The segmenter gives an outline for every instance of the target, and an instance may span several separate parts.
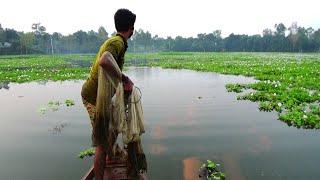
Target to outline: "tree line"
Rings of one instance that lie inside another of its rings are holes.
[[[275,24],[274,29],[264,29],[262,34],[250,35],[232,33],[228,37],[222,38],[221,34],[221,30],[216,30],[211,33],[202,33],[197,35],[197,37],[186,37],[178,36],[174,38],[170,37],[163,38],[156,35],[153,36],[149,31],[139,30],[135,32],[132,38],[128,41],[129,45],[128,52],[148,52],[171,51],[215,52],[220,52],[224,51],[229,52],[320,52],[320,29],[315,30],[311,27],[307,28],[298,26],[297,23],[293,23],[287,28],[283,23]],[[115,35],[115,32],[109,35],[105,28],[101,26],[96,32],[92,30],[87,32],[81,30],[69,35],[63,35],[57,32],[51,34],[46,32],[46,28],[39,23],[32,24],[32,32],[19,32],[13,29],[4,28],[0,25],[0,55],[13,54],[57,54],[80,53],[96,53],[101,44],[110,36]]]

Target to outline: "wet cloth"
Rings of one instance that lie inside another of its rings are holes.
[[[99,82],[97,104],[97,112],[100,112],[100,117],[103,116],[110,115],[104,119],[109,119],[109,130],[112,130],[119,134],[120,132],[122,135],[123,141],[126,145],[127,143],[136,141],[140,140],[140,135],[145,132],[143,114],[141,102],[141,94],[139,94],[138,89],[134,86],[131,94],[125,104],[123,83],[113,76],[108,74],[104,69],[101,68],[98,70],[102,73],[99,73]],[[111,105],[113,106],[107,108],[103,100],[107,97],[104,97],[106,89],[116,89],[115,93],[111,99]],[[119,73],[121,73],[121,71],[113,57],[111,53],[107,52],[106,55],[110,61],[115,70]],[[101,105],[100,110],[98,109],[98,105]],[[106,111],[102,113],[101,111]]]
[[[96,110],[96,109],[95,105],[92,104],[87,101],[83,98],[82,99],[83,105],[84,105],[87,110],[87,111],[89,115],[91,125],[93,126],[94,118]]]
[[[119,34],[117,34],[117,35],[110,38],[102,44],[98,52],[91,68],[89,76],[85,82],[82,87],[81,93],[82,97],[86,99],[86,101],[94,105],[96,104],[97,93],[98,85],[98,78],[99,60],[103,53],[107,51],[111,53],[116,61],[120,69],[121,70],[122,70],[124,62],[124,56],[127,49],[127,41]]]
[[[83,103],[86,108],[90,119],[90,122],[93,128],[94,124],[96,113],[96,106],[90,103],[83,98],[82,99]],[[113,144],[115,143],[116,135],[117,134],[112,131],[108,131],[106,137],[108,138],[103,141],[107,141],[103,144],[107,145],[109,144]],[[96,146],[100,144],[95,140],[95,139],[93,135],[94,134],[94,130],[92,128],[92,146],[96,147]]]
[[[125,122],[126,123],[122,128],[122,135],[123,141],[126,145],[127,144],[131,142],[135,142],[140,141],[140,136],[144,133],[145,133],[144,121],[143,112],[141,101],[141,94],[139,94],[139,91],[137,87],[133,87],[132,93],[129,97],[128,108],[128,113],[127,118]]]
[[[103,92],[105,87],[109,85],[116,89],[115,93],[111,99],[112,105],[109,109],[104,109],[112,112],[105,112],[113,117],[109,119],[109,131],[113,130],[116,134],[121,133],[122,137],[123,143],[127,145],[128,153],[128,158],[130,166],[129,169],[131,175],[136,176],[142,171],[147,171],[147,163],[145,155],[142,147],[140,135],[145,132],[144,123],[143,112],[141,102],[141,96],[137,87],[133,87],[131,94],[126,100],[124,97],[124,90],[122,82],[110,75],[100,67],[98,92],[97,104],[102,103],[99,101],[104,99],[100,97],[100,91]],[[110,53],[107,52],[106,56],[108,56],[111,63],[115,70],[119,73],[120,69]],[[100,81],[105,81],[108,79],[109,84],[106,84]],[[97,121],[104,121],[98,118]],[[102,109],[99,111],[103,111],[103,107]]]
[[[99,121],[98,123],[103,123],[98,125],[96,119],[101,117],[97,115],[97,108],[101,107],[101,102],[100,105],[96,102],[98,90],[99,68],[100,68],[99,64],[99,60],[103,53],[107,51],[111,53],[120,69],[121,71],[124,61],[124,55],[127,48],[127,41],[119,34],[110,38],[106,41],[104,43],[100,48],[99,52],[98,52],[92,67],[88,78],[85,82],[82,87],[81,94],[83,101],[83,103],[87,110],[89,115],[92,127],[92,145],[96,146],[102,143],[102,144],[106,145],[108,144],[112,144],[111,140],[106,140],[111,137],[116,133],[109,132],[109,124],[104,122]],[[111,85],[109,89],[105,89],[104,98],[104,102],[107,104],[111,104],[111,98],[115,92],[115,90]],[[109,122],[109,118],[104,120]],[[107,80],[105,83],[109,83]],[[94,127],[100,127],[97,129]]]

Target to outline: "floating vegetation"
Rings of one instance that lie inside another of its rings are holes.
[[[202,165],[199,170],[199,177],[201,178],[205,178],[207,180],[225,180],[226,178],[226,177],[225,173],[224,173],[219,170],[219,166],[221,166],[210,160],[206,160],[208,161]]]
[[[89,148],[80,152],[78,155],[79,156],[77,157],[82,159],[86,157],[90,157],[94,155],[95,153],[95,148],[91,147],[92,148]]]
[[[42,107],[38,109],[38,112],[43,115],[46,113],[47,109],[46,107]]]
[[[71,58],[67,55],[57,55],[53,56],[49,55],[39,55],[37,56],[31,55],[27,56],[2,56],[0,63],[0,83],[7,82],[15,82],[20,83],[33,81],[48,80],[59,81],[57,80],[78,79],[82,79],[86,78],[90,68],[81,66],[75,66],[75,64],[79,62],[75,60],[75,63],[74,63],[68,59]],[[92,57],[93,60],[93,54],[83,58],[83,61],[89,62],[88,57]]]
[[[49,101],[48,105],[46,106],[53,111],[56,111],[60,108],[58,107],[62,104],[58,101]]]
[[[250,84],[229,84],[225,86],[229,92],[243,93],[247,88],[255,91],[238,95],[237,99],[242,100],[249,100],[255,102],[259,102],[259,109],[262,111],[275,111],[279,113],[279,120],[286,122],[289,125],[305,128],[320,128],[320,116],[314,111],[310,111],[304,112],[304,109],[309,109],[312,104],[318,109],[320,102],[320,54],[314,53],[299,54],[289,53],[194,53],[172,52],[167,52],[163,53],[146,53],[126,54],[126,60],[125,65],[130,65],[131,60],[143,59],[148,66],[159,66],[164,68],[189,69],[193,70],[226,74],[240,75],[253,77],[260,81]],[[28,56],[2,56],[0,62],[0,83],[7,82],[0,87],[8,88],[6,83],[11,82],[16,82],[20,83],[24,82],[46,80],[52,80],[85,79],[90,71],[89,64],[94,60],[94,55],[57,55],[53,56],[49,55],[32,55]],[[39,111],[46,113],[42,107]]]
[[[65,100],[66,107],[67,106],[73,106],[75,104],[73,100],[69,99]]]
[[[199,71],[216,72],[226,74],[241,75],[254,77],[258,82],[250,84],[227,84],[226,88],[228,92],[242,93],[244,90],[249,89],[255,91],[238,95],[237,100],[249,100],[255,102],[259,102],[259,109],[262,111],[274,111],[278,112],[279,120],[286,122],[290,126],[294,126],[299,128],[320,129],[320,118],[317,109],[319,109],[320,99],[320,54],[299,54],[299,62],[296,58],[296,54],[262,53],[193,53],[192,55],[182,54],[164,54],[159,62],[153,62],[149,64],[152,66],[159,66],[166,68],[190,69]],[[314,109],[309,111],[304,109]],[[313,108],[309,107],[313,104]]]
[[[39,108],[38,111],[39,113],[43,115],[49,110],[54,111],[52,112],[57,111],[60,109],[58,108],[62,106],[61,105],[65,104],[67,107],[75,105],[74,101],[70,99],[66,99],[64,103],[62,103],[59,101],[49,101],[47,105],[47,106]]]
[[[248,87],[248,85],[242,84],[227,84],[226,87],[227,91],[230,92],[234,92],[238,93],[243,92],[243,89],[247,89]]]
[[[280,114],[280,120],[281,120],[288,123],[289,126],[293,125],[299,128],[303,128],[307,129],[314,128],[320,129],[319,119],[320,113],[320,109],[318,104],[318,106],[314,105],[310,105],[305,104],[298,106],[297,106],[291,109],[290,111]],[[292,121],[292,119],[295,119],[295,121]]]

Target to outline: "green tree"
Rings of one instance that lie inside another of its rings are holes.
[[[4,42],[5,38],[5,34],[4,30],[1,25],[0,23],[0,43]]]
[[[275,33],[276,35],[285,36],[285,33],[287,29],[283,23],[279,23],[281,24],[275,24],[276,33],[275,31]]]
[[[167,46],[167,48],[170,52],[172,49],[172,48],[174,41],[172,37],[170,36],[168,36],[167,39],[167,44],[166,42]]]
[[[132,38],[132,39],[136,44],[135,43],[136,49],[137,50],[146,51],[150,51],[151,49],[152,38],[150,33],[147,31],[145,32],[141,29],[140,28],[137,32],[136,30]]]
[[[32,26],[32,30],[34,31],[35,35],[43,35],[45,33],[46,29],[45,27],[40,24],[42,23],[33,23]]]
[[[290,33],[288,37],[292,45],[292,51],[296,51],[297,49],[296,50],[298,39],[298,27],[297,22],[293,22],[291,26],[289,28]]]
[[[25,54],[27,54],[28,53],[28,49],[31,49],[31,45],[33,44],[34,38],[34,33],[30,32],[26,33],[22,33],[20,36],[20,43],[25,50]]]
[[[273,51],[285,51],[287,50],[286,45],[287,47],[287,40],[285,36],[286,32],[287,29],[283,23],[278,23],[280,24],[275,24],[275,30],[273,38],[272,36],[271,49]]]
[[[4,45],[3,45],[5,38],[4,30],[1,25],[0,23],[0,55],[2,51],[1,51]]]
[[[108,34],[104,27],[102,26],[100,26],[98,30],[99,37],[104,40],[108,38]]]
[[[320,27],[318,30],[314,32],[312,36],[314,41],[315,41],[315,49],[316,51],[320,51]]]

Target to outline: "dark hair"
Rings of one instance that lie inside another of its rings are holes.
[[[136,19],[136,15],[129,10],[127,9],[118,9],[114,16],[114,20],[116,29],[118,32],[125,31],[129,30],[130,27],[133,27]]]

